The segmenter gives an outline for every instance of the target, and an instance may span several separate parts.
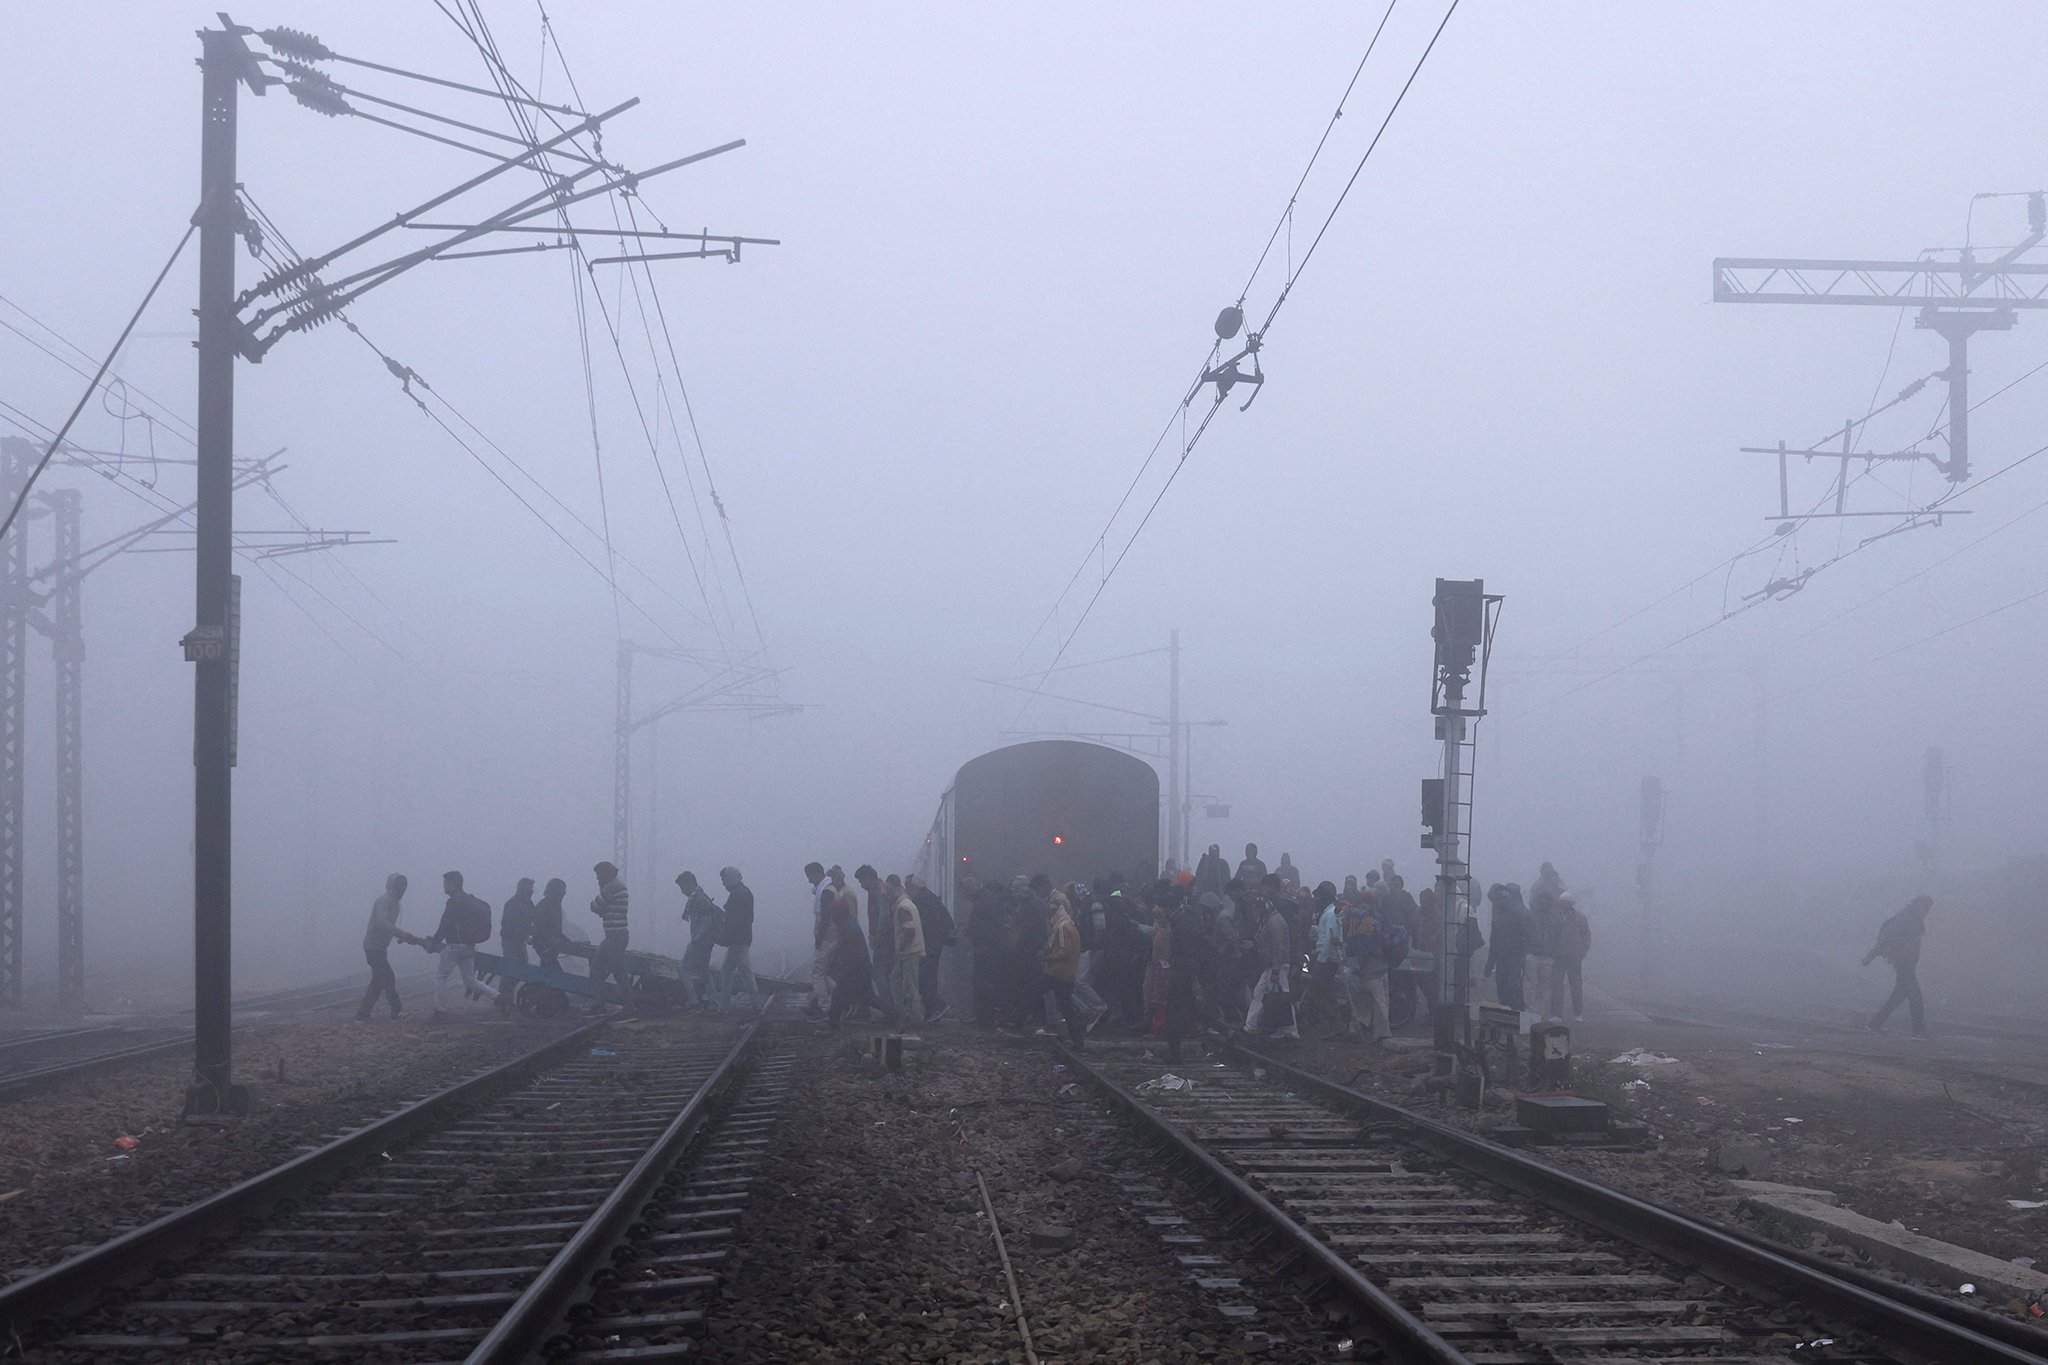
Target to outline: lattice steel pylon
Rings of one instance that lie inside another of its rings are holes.
[[[0,550],[0,1008],[20,1008],[23,1000],[24,853],[25,749],[29,602],[27,522],[20,519]],[[11,501],[22,487],[29,469],[22,444],[10,442],[0,445],[0,491]]]
[[[84,640],[82,625],[82,577],[70,573],[60,578],[50,596],[48,619],[54,658],[56,713],[56,769],[58,876],[56,903],[59,1008],[70,1013],[85,1009],[84,932],[84,849],[82,719]],[[44,496],[53,511],[55,562],[73,563],[81,554],[81,492],[65,488]]]

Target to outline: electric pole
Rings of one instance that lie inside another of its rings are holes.
[[[1641,902],[1642,946],[1641,984],[1646,990],[1658,979],[1661,963],[1660,926],[1656,917],[1654,856],[1661,845],[1665,805],[1663,784],[1659,777],[1651,775],[1643,778],[1640,785],[1639,831],[1640,858],[1637,871],[1637,883]]]
[[[594,115],[502,89],[497,94],[360,60],[363,67],[569,118],[549,137],[522,136],[522,151],[493,159],[489,168],[322,253],[287,260],[238,296],[234,270],[238,238],[261,250],[266,241],[241,198],[236,163],[236,125],[241,85],[259,95],[279,83],[302,105],[326,117],[355,116],[351,96],[376,100],[386,108],[411,108],[351,90],[316,67],[339,56],[312,34],[279,27],[256,32],[221,15],[221,28],[201,31],[202,133],[200,206],[194,216],[200,251],[196,457],[198,498],[195,627],[183,640],[187,660],[194,663],[194,855],[195,1069],[186,1104],[187,1116],[245,1113],[248,1094],[233,1082],[230,1028],[232,828],[238,580],[231,574],[235,364],[238,357],[257,362],[284,337],[334,320],[364,294],[427,262],[506,254],[495,249],[456,250],[495,233],[544,231],[525,224],[543,216],[558,219],[557,240],[517,249],[582,251],[566,211],[589,197],[638,192],[649,179],[743,147],[741,138],[634,173],[575,144],[639,101],[633,99]],[[475,223],[435,225],[421,217],[519,167],[540,171],[544,186]],[[697,250],[585,258],[586,268],[675,258],[739,260],[742,245],[776,245],[773,239],[687,234]],[[365,268],[350,270],[342,259],[400,228],[449,234]],[[604,234],[629,239],[675,237],[676,233],[619,229]],[[446,137],[376,115],[379,124],[446,142]],[[253,33],[277,55],[259,59],[244,40]],[[387,355],[384,364],[410,386],[418,377]],[[558,174],[549,158],[565,157],[578,168]],[[349,272],[331,281],[322,276],[331,267]]]
[[[27,642],[29,604],[27,527],[23,526],[0,547],[0,1006],[19,1009],[23,1003],[24,835]],[[11,503],[26,481],[30,464],[23,442],[0,445],[0,493]]]
[[[78,1014],[85,1009],[84,920],[83,730],[82,719],[84,641],[82,623],[82,577],[74,574],[59,580],[52,593],[49,614],[55,669],[58,875],[57,900],[59,1010]],[[56,562],[76,561],[81,551],[81,494],[75,489],[60,489],[44,497],[52,509]]]
[[[232,790],[229,611],[233,545],[234,361],[243,344],[235,303],[235,250],[243,217],[236,186],[238,92],[245,81],[260,96],[266,83],[239,29],[226,25],[202,31],[202,126],[199,252],[196,459],[197,506],[195,628],[186,639],[186,656],[194,665],[194,869],[195,1041],[194,1075],[185,1106],[187,1115],[238,1115],[248,1112],[248,1093],[232,1080],[231,1023]]]
[[[1180,664],[1180,640],[1177,628],[1170,631],[1168,732],[1169,788],[1167,828],[1167,858],[1176,869],[1185,869],[1188,865],[1184,817],[1185,799],[1185,776],[1183,768],[1183,750],[1184,738],[1181,717]]]
[[[1948,457],[1917,451],[1852,454],[1849,441],[1854,421],[1844,425],[1841,451],[1778,447],[1781,512],[1774,520],[1787,523],[1817,518],[1896,514],[1847,511],[1843,504],[1849,460],[1894,461],[1929,460],[1955,485],[1970,478],[1968,359],[1970,338],[1980,331],[2012,329],[2019,310],[2048,308],[2048,264],[2017,259],[2048,237],[2048,194],[2027,194],[2029,229],[2025,237],[1994,260],[1979,263],[1971,247],[1953,248],[1955,260],[1936,260],[1930,252],[1913,261],[1795,258],[1717,258],[1713,263],[1713,301],[1720,303],[1919,308],[1914,327],[1938,333],[1947,344],[1948,362],[1941,375],[1948,385]],[[1839,458],[1842,470],[1833,512],[1793,514],[1789,498],[1787,459],[1791,456]],[[1772,447],[1747,447],[1750,451],[1771,452]]]

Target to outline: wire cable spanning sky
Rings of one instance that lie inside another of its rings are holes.
[[[1186,426],[1188,409],[1220,354],[1222,342],[1212,343],[1193,383],[1153,443],[1089,549],[1020,652],[1020,659],[1059,612],[1090,560],[1106,546],[1109,532],[1175,426],[1181,431],[1176,460],[1137,523],[1100,578],[1017,713],[1013,728],[1022,718],[1079,633],[1225,401],[1230,385],[1218,382],[1215,397],[1191,433]],[[1256,361],[1257,348],[1274,322],[1345,203],[1457,9],[1458,0],[1451,0],[1425,43],[1299,261],[1289,259],[1287,272],[1261,324],[1248,335],[1250,356]],[[1283,227],[1289,230],[1300,195],[1371,58],[1395,6],[1396,0],[1386,8],[1366,47],[1238,297],[1240,308],[1259,276]]]

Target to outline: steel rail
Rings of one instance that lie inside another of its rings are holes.
[[[1422,1365],[1470,1365],[1469,1358],[1381,1288],[1188,1134],[1153,1111],[1061,1041],[1051,1044],[1056,1054],[1158,1142],[1176,1151],[1216,1186],[1327,1277],[1363,1310],[1364,1314],[1396,1350],[1394,1357]]]
[[[87,1075],[122,1063],[173,1054],[192,1045],[195,1035],[189,1029],[173,1037],[146,1042],[0,1076],[0,1102],[11,1100],[52,1084]],[[320,1001],[314,1008],[330,1008],[354,998],[359,988],[353,983],[340,982],[277,991],[236,1002],[237,1010],[271,1010]],[[61,1031],[9,1041],[0,1049],[63,1038],[80,1038],[96,1032],[117,1032],[137,1025],[109,1025]]]
[[[661,1134],[467,1356],[464,1365],[516,1365],[533,1357],[568,1307],[579,1297],[587,1280],[626,1231],[674,1165],[725,1100],[738,1089],[758,1047],[762,1024],[758,1019],[749,1024],[716,1069],[699,1087]]]
[[[1400,1128],[1421,1146],[1482,1177],[1534,1199],[1567,1216],[1729,1283],[1837,1315],[1847,1325],[1864,1329],[1886,1345],[1906,1347],[1937,1359],[1981,1365],[2048,1365],[2043,1347],[1988,1334],[1976,1320],[1963,1321],[1930,1311],[1917,1299],[1874,1277],[1847,1278],[1810,1258],[1789,1256],[1761,1240],[1635,1197],[1322,1077],[1240,1044],[1224,1043],[1222,1051],[1340,1109]]]
[[[446,1110],[470,1104],[579,1047],[604,1028],[608,1020],[598,1019],[560,1036],[526,1054],[471,1077],[216,1194],[176,1210],[0,1290],[0,1338],[34,1341],[40,1324],[61,1314],[71,1315],[112,1286],[153,1273],[161,1261],[240,1224],[441,1121]]]
[[[0,1054],[14,1049],[62,1039],[75,1039],[93,1034],[118,1032],[122,1027],[118,1025],[94,1025],[57,1029],[31,1031],[0,1041]]]
[[[44,1066],[38,1068],[0,1076],[0,1101],[15,1099],[49,1084],[84,1075],[125,1062],[174,1053],[193,1046],[194,1034],[187,1032],[180,1035]]]

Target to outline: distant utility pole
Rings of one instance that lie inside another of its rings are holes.
[[[17,1009],[23,1004],[24,860],[23,813],[25,804],[27,643],[29,613],[27,529],[25,525],[0,545],[0,632],[0,1006]],[[19,444],[0,445],[0,494],[10,505],[26,481],[31,463]]]
[[[622,639],[618,645],[615,699],[614,761],[614,851],[612,861],[623,873],[630,869],[632,796],[632,739],[643,728],[651,732],[665,716],[683,713],[731,712],[757,718],[794,714],[806,708],[801,704],[783,701],[770,690],[779,674],[766,664],[737,662],[701,651],[655,648]],[[642,714],[634,712],[633,661],[635,654],[695,664],[708,672],[704,680],[668,701]]]
[[[83,581],[93,571],[189,516],[193,507],[183,506],[90,548],[82,546],[82,494],[76,489],[36,493],[33,512],[14,528],[6,560],[0,564],[0,598],[13,605],[8,620],[9,642],[16,623],[31,627],[51,641],[56,716],[54,754],[56,776],[58,1008],[72,1014],[86,1009],[85,945],[85,835],[83,801]],[[357,543],[352,532],[266,532],[261,547],[242,537],[241,552],[263,555]],[[28,688],[26,640],[20,650],[8,648],[0,660],[0,695],[9,699],[9,714],[24,707]],[[25,866],[18,800],[0,826],[0,866]],[[36,444],[17,437],[0,437],[0,468],[18,471],[32,466],[40,458]],[[0,789],[12,794],[23,788],[25,759],[21,745],[0,745]],[[52,559],[40,569],[28,571],[31,523],[47,514],[53,529]],[[0,999],[17,1006],[22,996],[24,962],[17,951],[0,960]],[[53,452],[52,465],[105,473],[103,459],[65,444]],[[265,481],[274,470],[267,460],[239,468],[236,485]],[[18,926],[0,942],[19,943]]]
[[[1436,735],[1442,745],[1441,775],[1422,782],[1423,847],[1438,853],[1437,882],[1442,928],[1435,1035],[1441,1071],[1461,1076],[1471,1052],[1470,954],[1466,947],[1465,925],[1471,913],[1470,841],[1476,754],[1474,723],[1485,715],[1485,683],[1501,596],[1485,594],[1483,580],[1435,580],[1431,708]],[[1467,704],[1477,666],[1476,695]]]
[[[1943,376],[1949,388],[1949,456],[1920,451],[1852,453],[1850,421],[1841,432],[1841,448],[1745,447],[1747,451],[1778,454],[1781,506],[1776,522],[1847,516],[1889,516],[1901,513],[1848,511],[1843,504],[1850,461],[1901,462],[1928,460],[1956,485],[1970,478],[1968,342],[1979,331],[2011,329],[2018,310],[2048,308],[2048,264],[2017,260],[2048,236],[2048,196],[2038,191],[2028,195],[2029,234],[1989,263],[1977,261],[1970,246],[1954,249],[1955,259],[1878,260],[1728,257],[1713,261],[1713,299],[1721,303],[1920,308],[1914,326],[1939,334],[1948,344],[1948,364]],[[1832,512],[1795,513],[1790,502],[1788,460],[1839,459],[1841,470]]]
[[[278,84],[307,108],[331,118],[357,115],[350,98],[364,98],[317,68],[328,60],[348,61],[309,33],[278,27],[257,32],[221,15],[221,28],[201,31],[202,133],[198,227],[200,258],[197,363],[197,562],[194,629],[183,640],[187,660],[194,663],[194,843],[195,1065],[184,1111],[189,1116],[246,1113],[249,1096],[233,1081],[231,1039],[232,811],[236,638],[233,632],[233,437],[236,358],[257,362],[282,338],[340,317],[360,296],[427,262],[505,254],[491,248],[457,250],[499,232],[534,232],[533,218],[556,218],[563,232],[519,250],[577,249],[565,216],[569,206],[597,195],[637,191],[646,179],[744,146],[741,139],[635,173],[576,147],[577,141],[638,102],[632,99],[596,114],[360,61],[355,66],[570,119],[548,138],[518,139],[522,149],[504,156],[471,147],[491,160],[489,168],[327,251],[285,263],[238,297],[235,279],[236,246],[245,238],[254,249],[265,241],[241,196],[236,165],[238,98],[243,87],[259,97]],[[445,225],[423,222],[423,216],[511,170],[540,171],[544,186],[474,223]],[[323,273],[400,227],[448,233],[434,242],[328,280]],[[741,243],[773,245],[773,240],[690,234],[698,250],[601,257],[587,263],[626,264],[673,257],[738,259]],[[377,122],[445,142],[447,137],[379,116]],[[619,229],[603,235],[633,238],[673,235]],[[276,55],[259,57],[247,43],[256,36]],[[576,169],[553,171],[549,157],[566,158]],[[379,98],[380,107],[436,116]],[[387,357],[385,362],[410,385],[412,374]]]
[[[1637,883],[1640,896],[1642,928],[1642,960],[1640,977],[1642,986],[1648,988],[1658,980],[1661,967],[1661,926],[1658,922],[1655,889],[1655,856],[1662,842],[1665,807],[1665,794],[1661,779],[1653,775],[1643,777],[1640,786],[1639,828],[1640,858],[1637,871]]]
[[[980,679],[985,684],[1055,701],[1102,710],[1145,720],[1160,730],[1120,731],[1056,728],[1000,731],[1002,737],[1019,739],[1068,738],[1116,747],[1156,762],[1163,757],[1168,771],[1161,797],[1162,848],[1167,861],[1184,870],[1191,864],[1189,835],[1192,775],[1192,730],[1225,726],[1224,720],[1188,721],[1183,718],[1181,695],[1181,653],[1179,631],[1172,629],[1166,646],[1134,651],[1111,658],[1061,665],[1057,671],[1066,671],[1166,653],[1169,662],[1167,708],[1164,716],[1076,697],[1051,695],[1042,690],[1043,677],[1032,674],[1033,684],[1026,687],[1021,679]]]

